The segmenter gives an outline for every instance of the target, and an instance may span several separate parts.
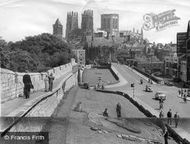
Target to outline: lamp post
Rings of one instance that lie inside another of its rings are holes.
[[[131,85],[133,92],[133,99],[135,96],[134,91],[135,93],[135,87],[133,82]]]

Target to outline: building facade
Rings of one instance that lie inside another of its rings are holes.
[[[178,63],[179,63],[178,60],[177,53],[174,53],[169,56],[166,56],[164,60],[164,74],[169,76],[173,78],[178,78],[179,75],[178,70],[178,66],[179,68]]]
[[[77,63],[78,63],[80,67],[85,66],[86,62],[85,55],[85,50],[83,49],[73,49],[73,52],[77,59]]]
[[[101,17],[101,30],[103,30],[107,32],[110,36],[115,35],[115,36],[119,35],[119,15],[117,14],[102,14]]]
[[[82,17],[81,28],[86,35],[92,35],[93,33],[93,11],[91,10],[85,10],[82,15]]]
[[[62,39],[63,37],[63,26],[59,20],[58,18],[55,23],[54,25],[53,23],[53,35],[54,35],[59,38]]]
[[[68,39],[69,35],[70,32],[75,29],[78,29],[78,12],[68,12],[67,15],[66,30],[66,39]]]
[[[179,79],[186,84],[190,85],[190,20],[188,23],[187,32],[183,32],[177,33],[177,53],[179,60]]]

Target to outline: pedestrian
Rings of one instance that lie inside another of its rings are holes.
[[[183,97],[183,89],[181,89],[181,97]]]
[[[28,72],[28,70],[26,70],[26,74],[23,76],[24,90],[24,95],[27,100],[30,96],[30,89],[33,89],[34,88],[32,83],[31,78]]]
[[[121,117],[121,104],[119,102],[116,106],[116,111],[118,119],[119,118]]]
[[[44,79],[45,87],[45,92],[48,92],[49,90],[49,80],[48,75],[47,73]]]
[[[172,125],[172,113],[170,108],[167,114],[167,121],[169,125]]]
[[[187,104],[187,97],[185,93],[184,94],[183,99],[185,104],[186,102]]]
[[[168,140],[169,134],[166,126],[165,125],[163,136],[164,134],[164,138],[165,144],[168,144]]]
[[[179,116],[177,112],[176,112],[174,116],[175,126],[175,128],[177,128],[179,121]]]
[[[178,91],[180,97],[181,93],[181,90],[180,89]]]
[[[53,89],[53,83],[54,77],[52,73],[51,73],[48,78],[49,78],[49,91],[52,91]]]
[[[159,116],[159,118],[163,118],[164,116],[164,114],[162,110],[161,109]]]
[[[108,112],[106,107],[103,113],[103,116],[106,117],[108,117]]]
[[[163,104],[164,100],[161,98],[159,100],[159,109],[162,110],[163,108]]]

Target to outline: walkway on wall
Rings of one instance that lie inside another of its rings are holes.
[[[33,94],[32,92],[29,99],[25,99],[24,97],[19,97],[1,104],[1,109],[3,109],[3,111],[1,111],[1,115],[2,117],[7,116],[17,116],[13,114],[16,113],[14,112],[19,110],[22,106],[26,105],[29,107],[36,101],[36,99],[44,95],[52,93],[50,92],[45,92],[43,88],[42,90],[34,92]],[[53,90],[57,88],[62,81],[69,73],[68,73],[64,75],[59,78],[54,80],[54,83]],[[26,106],[25,106],[23,110],[24,112],[26,107]]]

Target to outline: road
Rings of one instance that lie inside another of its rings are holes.
[[[120,73],[128,82],[126,85],[120,87],[112,88],[112,90],[119,90],[125,92],[126,92],[131,95],[133,95],[133,91],[131,87],[130,86],[131,83],[135,83],[135,85],[134,96],[137,97],[145,103],[147,104],[157,111],[159,111],[159,103],[158,101],[154,99],[154,96],[157,91],[162,91],[166,94],[167,98],[165,102],[164,103],[164,113],[166,117],[166,115],[168,110],[171,109],[172,109],[173,114],[176,112],[178,112],[180,116],[181,117],[185,118],[189,118],[190,116],[190,102],[184,103],[182,99],[178,97],[178,88],[174,86],[169,86],[157,84],[150,84],[145,80],[143,78],[143,85],[140,85],[140,81],[141,77],[135,73],[135,72],[124,65],[113,64],[114,66]],[[146,85],[151,85],[151,87],[153,90],[153,92],[145,92],[144,90]]]
[[[140,112],[137,108],[126,99],[118,95],[112,94],[107,94],[99,92],[92,90],[88,90],[77,88],[73,88],[69,93],[67,99],[63,100],[53,115],[51,120],[47,123],[43,130],[49,132],[49,144],[58,144],[62,143],[73,144],[88,144],[92,143],[103,144],[113,144],[115,143],[122,144],[126,143],[135,144],[137,143],[142,144],[146,142],[141,139],[155,140],[163,143],[162,130],[158,127],[153,124],[149,119],[146,119],[144,114]],[[136,133],[125,129],[114,124],[102,117],[102,113],[106,107],[108,108],[109,118],[115,121],[117,120],[116,115],[115,107],[118,102],[120,102],[122,106],[122,116],[126,118],[126,127],[135,130],[140,131],[140,133]],[[137,138],[131,139],[123,139],[117,136],[123,134],[127,136],[131,135]],[[79,102],[81,102],[81,111],[75,111],[76,108]],[[171,138],[168,144],[176,144]],[[99,128],[99,131],[92,130],[91,127]],[[137,117],[145,118],[141,119],[137,118]]]

